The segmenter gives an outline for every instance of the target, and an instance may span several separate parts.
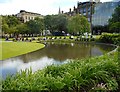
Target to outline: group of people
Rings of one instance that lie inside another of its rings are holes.
[[[13,41],[27,41],[31,42],[32,41],[36,39],[33,37],[30,39],[27,38],[29,37],[16,37],[11,40]],[[7,37],[6,36],[5,41],[11,41],[9,37]]]

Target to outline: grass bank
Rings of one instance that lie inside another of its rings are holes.
[[[2,51],[2,57],[1,55],[0,60],[3,60],[8,58],[17,56],[31,52],[42,48],[44,47],[44,45],[39,43],[25,42],[1,42],[0,44],[0,48],[3,48],[1,49]]]
[[[56,92],[56,91],[61,92],[84,92],[118,92],[120,89],[120,68],[118,56],[118,51],[110,54],[106,54],[106,55],[100,57],[96,57],[79,60],[74,60],[69,63],[63,65],[57,66],[50,66],[44,69],[45,70],[40,70],[34,73],[32,73],[32,70],[21,71],[21,73],[18,73],[14,76],[16,77],[9,77],[1,83],[3,83],[2,86],[2,87],[4,91],[7,90],[18,90],[23,92],[27,90],[30,91],[37,91]]]

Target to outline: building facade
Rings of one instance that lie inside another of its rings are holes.
[[[102,3],[101,1],[101,3],[97,3],[95,6],[94,13],[92,16],[92,25],[95,26],[104,26],[108,24],[109,17],[110,18],[111,18],[113,13],[114,13],[115,8],[119,5],[120,5],[120,1],[118,2],[106,2]]]
[[[91,1],[93,2],[79,2],[77,3],[77,7],[74,6],[73,11],[70,7],[69,12],[64,13],[67,14],[69,16],[73,16],[77,14],[79,14],[85,16],[88,20],[90,23],[92,20],[92,16],[94,12],[94,7],[96,3],[100,3],[99,2],[95,2]]]
[[[44,17],[40,14],[31,12],[24,11],[26,10],[21,10],[17,15],[17,16],[21,21],[25,23],[26,22],[32,20],[36,19],[34,18],[37,17],[42,18]]]
[[[99,1],[101,0],[95,0],[97,1],[92,2],[94,1],[89,2],[91,1],[87,2],[79,2],[77,3],[77,7],[74,6],[73,11],[70,7],[69,12],[64,13],[67,14],[69,16],[73,16],[77,14],[79,14],[85,16],[91,24],[91,25],[96,26],[103,26],[108,24],[108,21],[110,17],[111,19],[113,12],[114,14],[114,10],[119,4],[120,6],[120,1],[114,2],[105,2],[103,3]]]

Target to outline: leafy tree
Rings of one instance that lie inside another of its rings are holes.
[[[113,14],[111,19],[109,19],[109,28],[110,32],[115,32],[120,33],[120,5],[117,7],[116,8],[114,12],[114,14]]]
[[[56,29],[57,31],[57,17],[56,16],[58,15],[48,15],[44,17],[44,21],[46,30],[50,30],[51,33],[55,31]]]
[[[57,23],[56,21],[57,25],[57,29],[59,32],[66,31],[67,31],[67,27],[68,19],[66,15],[61,14],[57,16],[57,21],[56,19]]]
[[[9,33],[9,28],[7,24],[5,23],[3,23],[2,26],[2,31],[5,33]]]
[[[17,25],[21,25],[19,24],[21,23],[17,17],[13,15],[12,16],[8,15],[10,16],[2,16],[2,31],[5,33],[11,34],[15,34],[19,32],[18,31],[16,28]]]
[[[46,29],[51,31],[52,32],[59,31],[57,32],[67,31],[67,25],[68,19],[66,15],[62,14],[58,15],[49,15],[45,16],[44,21]]]
[[[29,31],[27,32],[30,34],[37,34],[43,31],[44,27],[44,20],[39,18],[35,18],[35,20],[31,20],[26,23],[28,27]]]
[[[36,17],[35,20],[37,29],[36,27],[37,30],[36,33],[42,32],[45,28],[44,23],[44,19],[43,19]]]
[[[53,15],[46,15],[44,18],[45,29],[46,28],[48,30],[52,30],[52,27]]]
[[[5,33],[9,33],[9,27],[6,20],[7,17],[6,16],[2,16],[2,31]]]
[[[16,30],[17,29],[19,34],[28,34],[28,30],[29,32],[27,25],[24,23],[21,24],[16,26]]]
[[[111,19],[109,19],[109,24],[117,22],[120,22],[120,5],[117,7],[116,8],[114,12],[114,14],[113,14]]]
[[[18,18],[16,16],[12,15],[13,16],[6,16],[5,20],[9,27],[12,27],[17,25],[21,23],[20,22]]]
[[[116,23],[112,23],[109,28],[110,30],[110,31],[118,33],[120,32],[120,22],[114,22]]]
[[[90,25],[87,19],[83,16],[79,15],[75,15],[75,16],[70,17],[68,23],[68,31],[71,33],[77,33],[80,32],[78,33],[90,32]]]

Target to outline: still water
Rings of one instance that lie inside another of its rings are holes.
[[[68,62],[71,59],[81,59],[83,58],[95,56],[102,55],[114,49],[115,49],[115,47],[103,44],[97,44],[81,43],[77,43],[61,44],[47,43],[45,47],[45,48],[42,49],[34,52],[23,55],[16,57],[7,59],[3,61],[0,61],[0,73],[3,78],[5,78],[7,74],[13,75],[21,70],[29,69],[31,67],[33,72],[37,71],[38,69],[42,69],[49,65],[55,64],[55,65],[59,64],[63,64]]]

